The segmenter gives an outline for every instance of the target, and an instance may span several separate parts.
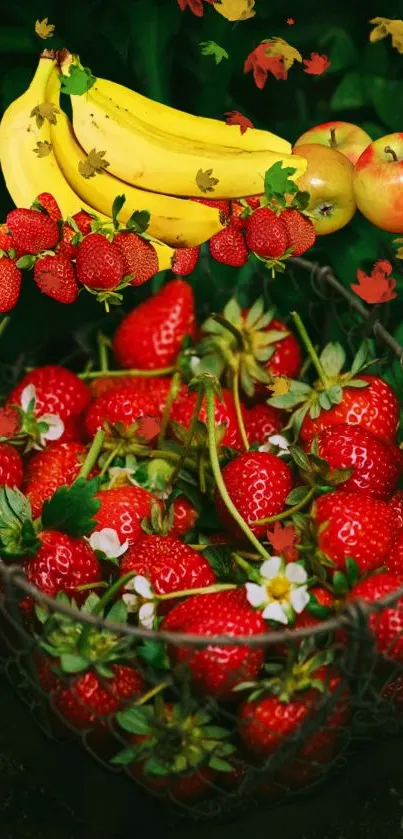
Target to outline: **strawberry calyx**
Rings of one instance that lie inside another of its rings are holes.
[[[56,440],[60,438],[64,432],[64,424],[59,416],[46,413],[38,417],[35,412],[36,404],[36,393],[34,385],[28,385],[21,394],[21,404],[12,405],[7,411],[8,416],[6,420],[11,419],[10,412],[14,418],[14,427],[10,429],[10,435],[0,436],[0,442],[7,442],[23,449],[24,453],[28,453],[33,449],[41,449],[45,447],[48,441]]]
[[[123,296],[120,292],[125,288],[131,285],[134,275],[135,274],[129,274],[124,276],[117,286],[112,289],[108,289],[98,290],[86,285],[83,286],[87,292],[93,295],[98,303],[103,304],[107,313],[109,312],[111,306],[119,306],[122,302]]]
[[[328,671],[334,660],[334,651],[330,649],[315,651],[315,640],[311,639],[302,642],[297,648],[290,645],[286,663],[270,663],[265,665],[265,670],[269,677],[258,682],[244,682],[234,688],[237,692],[243,690],[250,690],[249,702],[268,694],[274,694],[281,703],[289,703],[297,695],[313,689],[324,695],[328,694]]]
[[[0,488],[0,554],[3,560],[22,556],[35,554],[40,546],[33,520],[31,508],[29,501],[19,490],[5,486]]]

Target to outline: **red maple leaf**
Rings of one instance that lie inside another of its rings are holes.
[[[52,295],[52,293],[60,291],[62,287],[62,281],[60,277],[56,272],[47,270],[43,271],[38,271],[37,278],[40,282],[40,288],[43,293],[50,295]]]
[[[161,423],[159,418],[150,416],[145,416],[139,419],[137,429],[137,437],[143,441],[148,442],[158,436],[160,429]]]
[[[181,11],[185,11],[187,7],[195,16],[202,17],[204,13],[203,0],[178,0],[179,8],[180,6]],[[215,0],[204,0],[211,4],[215,2]]]
[[[297,535],[292,524],[282,526],[280,522],[275,522],[273,531],[267,530],[267,538],[278,555],[279,554],[289,561],[295,561],[299,556],[296,546],[297,541]]]
[[[241,133],[242,135],[246,132],[248,128],[254,128],[253,123],[239,111],[234,110],[225,113],[227,125],[239,125]]]
[[[351,289],[362,299],[369,304],[373,304],[384,303],[392,300],[398,296],[394,290],[396,285],[396,281],[390,274],[392,270],[392,266],[390,262],[386,260],[381,260],[376,262],[370,275],[368,275],[361,269],[357,269],[357,276],[358,284],[351,284]]]
[[[287,71],[282,60],[281,56],[271,56],[267,55],[267,42],[261,42],[247,57],[244,64],[244,73],[253,71],[254,80],[256,85],[259,89],[263,89],[268,77],[270,71],[276,79],[287,80]]]
[[[292,25],[295,24],[295,19],[291,17],[287,18],[286,22],[288,25]]]
[[[303,59],[303,63],[307,66],[304,70],[305,73],[315,75],[320,75],[324,73],[329,67],[331,63],[327,56],[312,52],[309,59]]]
[[[0,408],[0,437],[11,438],[18,432],[20,425],[20,420],[18,412],[9,406],[8,408]]]

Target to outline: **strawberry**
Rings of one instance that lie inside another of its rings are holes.
[[[379,653],[394,661],[403,663],[403,597],[397,598],[390,605],[379,610],[373,610],[369,616],[369,626],[374,635],[377,649]],[[375,603],[400,590],[403,586],[403,575],[389,571],[384,573],[377,573],[357,583],[348,595],[347,601],[361,600],[371,604]]]
[[[209,766],[204,766],[186,774],[180,775],[172,769],[172,774],[154,774],[145,771],[145,761],[135,764],[132,770],[132,776],[148,789],[162,797],[167,797],[175,801],[192,802],[208,795],[215,788],[214,784],[216,773]],[[133,735],[130,742],[134,745],[143,744],[147,739],[139,735]]]
[[[260,207],[250,216],[246,232],[246,243],[249,250],[264,259],[282,257],[287,248],[288,237],[287,234],[287,228],[278,215],[274,211],[267,207]]]
[[[209,586],[217,581],[215,575],[209,563],[201,553],[196,551],[173,536],[147,535],[127,550],[120,564],[120,575],[123,576],[128,573],[133,572],[148,579],[155,594],[165,594]],[[160,603],[157,610],[161,614],[165,613],[178,602],[173,600]],[[130,591],[132,587],[129,581],[125,589]]]
[[[35,409],[36,416],[41,416],[48,413],[59,416],[68,427],[71,420],[80,416],[89,403],[90,393],[83,381],[74,373],[66,368],[56,365],[44,365],[27,373],[20,382],[9,394],[6,401],[6,406],[20,405],[21,395],[26,387],[31,384],[35,387],[36,396]]]
[[[43,192],[38,195],[33,204],[31,208],[36,209],[43,208],[51,219],[56,222],[62,220],[62,214],[60,209],[55,198],[49,193]]]
[[[19,254],[37,254],[45,250],[50,250],[54,248],[59,240],[59,229],[55,221],[50,216],[33,209],[17,208],[8,213],[6,220],[7,225]]]
[[[342,399],[340,403],[334,405],[328,410],[322,410],[317,418],[312,418],[308,412],[303,420],[300,432],[300,439],[305,444],[310,444],[315,434],[328,427],[345,423],[352,425],[359,425],[386,442],[395,442],[400,415],[400,408],[398,399],[392,387],[385,381],[379,377],[367,374],[360,375],[359,379],[368,383],[368,387],[343,387]]]
[[[386,564],[392,545],[394,520],[393,511],[386,502],[354,492],[347,492],[337,490],[321,496],[313,504],[313,516],[318,528],[317,543],[319,548],[331,561],[336,569],[344,570],[346,557],[354,558],[361,575],[375,570]]]
[[[275,349],[265,366],[269,373],[273,376],[285,376],[290,378],[294,378],[298,375],[302,365],[302,355],[300,347],[294,335],[287,326],[279,319],[273,318],[269,323],[262,331],[267,333],[274,332],[286,333],[284,337],[277,340],[274,344]]]
[[[131,231],[124,231],[116,233],[112,243],[118,247],[123,257],[124,269],[124,275],[133,275],[130,285],[139,286],[143,284],[158,273],[159,267],[157,254],[151,242]]]
[[[23,463],[20,455],[16,448],[6,443],[0,443],[0,486],[9,486],[18,488],[21,486],[23,479]]]
[[[9,311],[15,307],[18,301],[20,295],[22,275],[20,269],[15,265],[14,261],[6,256],[0,256],[0,313],[4,313]]]
[[[62,486],[71,484],[77,477],[86,455],[86,447],[80,443],[72,442],[55,442],[50,444],[42,451],[35,452],[28,461],[24,483],[24,492],[30,503],[34,519],[41,514],[43,503],[52,497],[56,490]]]
[[[350,492],[357,492],[383,500],[388,500],[396,486],[403,471],[403,453],[396,445],[386,443],[380,440],[364,428],[358,425],[341,424],[321,431],[317,438],[317,449],[319,456],[327,462],[331,469],[352,469],[352,475],[339,487]]]
[[[84,422],[87,435],[91,440],[98,429],[103,427],[106,422],[112,426],[119,424],[128,429],[141,417],[148,416],[158,416],[158,410],[150,392],[139,392],[132,386],[116,388],[103,394],[95,399],[89,406],[85,415]]]
[[[239,430],[232,393],[228,389],[222,388],[222,402],[217,395],[215,398],[215,426],[226,425],[226,430],[220,445],[224,445],[242,452],[243,446]],[[186,429],[188,428],[192,419],[196,405],[197,397],[197,392],[184,389],[179,395],[172,406],[170,417],[174,422]],[[204,396],[198,418],[200,422],[206,423],[207,419],[206,398]]]
[[[14,242],[6,224],[0,224],[0,251],[4,251],[7,255],[10,250],[15,250]]]
[[[152,502],[156,504],[156,500],[150,492],[140,487],[129,485],[130,486],[115,487],[101,491],[96,496],[101,502],[100,507],[94,517],[97,523],[96,530],[101,530],[105,528],[110,528],[116,531],[121,542],[128,540],[130,544],[138,541],[145,535],[141,525],[142,520],[150,518]]]
[[[185,335],[195,336],[195,312],[193,290],[185,280],[174,279],[161,288],[155,295],[142,302],[123,319],[115,334],[113,342],[113,352],[121,367],[126,368],[154,369],[168,366],[174,363]]]
[[[170,388],[171,383],[171,379],[167,377],[149,377],[124,375],[118,377],[106,376],[95,379],[90,382],[90,389],[94,399],[103,394],[110,391],[123,388],[132,388],[137,394],[150,394],[158,410],[158,412],[162,414]]]
[[[182,495],[174,499],[173,504],[173,523],[169,531],[170,536],[181,537],[188,531],[193,529],[199,516],[198,511],[193,506],[186,496]]]
[[[314,245],[316,240],[315,228],[311,220],[297,209],[288,208],[280,213],[280,218],[286,229],[287,235],[287,249],[292,247],[292,256],[300,256]]]
[[[389,570],[395,573],[403,575],[403,530],[394,531],[392,546],[386,563]]]
[[[195,270],[200,254],[200,246],[195,247],[188,247],[176,248],[172,266],[172,270],[175,275],[182,276],[186,276],[190,274]]]
[[[265,452],[256,451],[242,454],[235,458],[223,469],[222,474],[226,488],[232,501],[240,514],[249,526],[254,521],[280,513],[285,509],[285,501],[293,486],[293,478],[289,466],[276,456]],[[245,536],[230,514],[217,490],[215,498],[218,515],[228,531],[233,536],[244,541]],[[264,536],[267,527],[263,524],[251,526],[251,530],[258,538]]]
[[[201,595],[194,595],[176,605],[163,620],[161,628],[167,631],[194,634],[202,636],[217,635],[237,636],[242,635],[258,635],[265,632],[265,623],[260,613],[253,610],[248,604],[244,587],[233,590]],[[193,681],[198,690],[211,697],[227,700],[237,698],[232,689],[242,681],[256,678],[263,664],[264,652],[261,647],[236,646],[211,644],[206,647],[199,648],[187,646],[182,647],[175,644],[170,647],[170,656],[174,664],[187,664]]]
[[[243,406],[242,411],[245,428],[249,444],[257,443],[262,444],[266,443],[269,437],[279,433],[285,424],[284,414],[279,410],[265,403],[261,403],[256,405],[249,409]]]
[[[88,235],[91,231],[91,223],[93,219],[88,213],[82,210],[72,216],[72,219],[79,231],[79,234],[67,220],[63,223],[62,230],[62,238],[58,246],[58,253],[68,259],[76,259],[79,240],[74,245],[72,240],[76,238],[81,241],[82,237]]]
[[[90,233],[78,244],[76,256],[76,272],[79,282],[91,289],[100,290],[110,290],[119,285],[125,274],[125,264],[122,252],[117,245],[109,241],[100,233]]]
[[[403,490],[397,490],[394,494],[390,500],[390,506],[393,510],[395,514],[394,527],[395,532],[400,530],[403,526]]]
[[[231,212],[230,219],[232,224],[240,230],[246,231],[249,219],[253,211],[260,207],[260,202],[261,196],[251,196],[243,199],[248,206],[246,208],[240,201],[232,200],[231,205]]]
[[[55,531],[43,531],[38,535],[41,545],[34,557],[27,558],[24,563],[24,570],[28,582],[50,597],[54,597],[61,592],[81,603],[88,597],[89,591],[78,592],[77,587],[89,583],[96,583],[102,580],[101,567],[94,552],[84,539],[75,539],[61,532]]]
[[[77,283],[74,269],[70,261],[60,254],[46,255],[36,262],[34,268],[34,280],[41,292],[63,304],[71,304],[77,300],[79,290]]]
[[[218,262],[235,267],[242,267],[248,260],[248,251],[243,234],[237,227],[230,222],[225,228],[213,236],[209,241],[209,248],[211,256]]]

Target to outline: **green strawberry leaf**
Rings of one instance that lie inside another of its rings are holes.
[[[139,234],[144,233],[147,229],[149,225],[150,219],[150,213],[145,210],[141,211],[137,210],[131,216],[126,223],[127,229]]]
[[[145,639],[137,648],[137,656],[145,663],[152,666],[156,670],[164,670],[169,669],[169,661],[167,655],[165,646],[163,642],[150,639]]]
[[[123,600],[119,600],[112,606],[107,615],[107,620],[112,622],[119,623],[126,623],[128,616],[128,611],[126,605]]]
[[[168,766],[160,761],[156,756],[152,755],[153,756],[148,757],[144,764],[144,770],[145,774],[150,774],[155,775],[162,776],[170,774],[171,770]]]
[[[110,762],[115,765],[127,765],[133,762],[135,758],[135,750],[131,747],[127,747],[120,752],[112,758]]]
[[[289,494],[286,499],[286,504],[290,506],[294,506],[294,505],[298,504],[304,500],[308,494],[310,490],[308,486],[300,486],[294,488]]]
[[[206,547],[203,553],[209,563],[220,581],[232,581],[236,572],[234,568],[234,563],[232,559],[232,552],[230,547],[225,545],[211,545]]]
[[[364,367],[374,359],[374,356],[372,347],[372,343],[370,339],[366,338],[362,342],[353,360],[350,370],[351,373],[354,377]]]
[[[42,524],[45,529],[58,530],[73,537],[85,536],[93,530],[96,523],[94,516],[100,506],[101,500],[94,498],[99,486],[99,478],[88,480],[84,478],[79,478],[70,486],[63,486],[57,490],[50,500],[44,503],[42,513]]]
[[[33,524],[30,504],[27,498],[19,490],[8,487],[0,487],[0,553],[4,556],[18,556],[29,553],[34,553],[40,546]]]
[[[331,342],[326,345],[320,356],[320,360],[327,376],[332,377],[339,375],[346,361],[346,354],[341,344],[336,342]]]
[[[296,209],[301,212],[307,208],[310,200],[310,193],[307,191],[298,191],[294,196],[291,203],[291,207]]]
[[[217,771],[226,772],[232,772],[234,768],[230,763],[216,756],[218,755],[213,755],[209,760],[209,766]]]
[[[63,671],[67,673],[76,673],[81,672],[88,669],[89,664],[88,659],[76,654],[67,653],[60,656],[60,663]]]
[[[312,472],[312,467],[310,461],[307,455],[300,447],[293,445],[289,446],[289,451],[293,460],[299,469],[306,472]]]
[[[133,706],[116,714],[116,719],[119,725],[126,731],[130,733],[139,734],[141,735],[150,733],[152,730],[152,725],[154,717],[154,708],[150,706],[137,707]]]
[[[348,594],[349,590],[349,584],[345,574],[339,571],[336,571],[333,576],[333,586],[335,593],[339,596],[343,597]]]
[[[274,196],[285,201],[284,197],[286,193],[293,194],[298,192],[298,186],[289,178],[296,172],[296,168],[287,167],[283,167],[281,161],[277,161],[273,166],[265,172],[264,185],[264,192],[267,198]]]
[[[355,560],[351,557],[347,557],[345,561],[347,579],[351,588],[358,582],[360,574],[359,573],[359,569],[357,564]]]
[[[331,609],[318,603],[318,601],[315,602],[316,599],[311,596],[311,600],[308,605],[307,609],[310,614],[314,617],[321,621],[326,619],[330,617],[333,613]]]
[[[96,77],[91,72],[90,68],[85,68],[80,65],[71,64],[69,68],[69,74],[61,76],[61,92],[70,95],[82,95],[88,91],[93,86],[96,81]]]

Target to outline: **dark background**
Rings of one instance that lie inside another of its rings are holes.
[[[390,39],[371,46],[368,41],[369,18],[378,15],[393,18],[403,17],[403,2],[367,4],[346,0],[330,5],[316,0],[281,2],[277,0],[256,0],[257,17],[237,24],[229,23],[206,4],[203,19],[181,12],[175,0],[81,0],[34,2],[27,0],[5,4],[1,2],[0,54],[0,106],[2,110],[28,87],[42,46],[65,47],[80,54],[83,64],[91,67],[93,73],[122,83],[156,99],[200,115],[222,118],[226,111],[237,109],[250,118],[257,127],[268,128],[293,142],[308,127],[333,118],[359,123],[374,138],[403,129],[403,56],[391,47]],[[138,829],[185,837],[190,827],[170,829],[154,805],[139,798],[133,787],[100,769],[81,748],[46,741],[34,725],[27,709],[16,700],[6,680],[1,683],[0,712],[0,835],[8,839],[118,839]],[[255,814],[228,827],[197,827],[193,835],[215,837],[276,833],[284,839],[347,839],[384,836],[393,839],[403,834],[403,782],[402,739],[395,737],[363,747],[346,769],[313,796],[283,807],[270,814]],[[23,364],[73,358],[77,347],[88,347],[93,329],[105,322],[93,299],[82,297],[76,306],[63,307],[40,295],[27,277],[20,302],[0,348],[3,379],[17,375]],[[369,268],[377,258],[393,255],[392,240],[358,216],[340,233],[319,240],[313,258],[333,266],[336,275],[348,287],[355,278],[357,267]],[[286,39],[308,58],[311,52],[326,53],[333,64],[323,77],[309,76],[298,63],[290,70],[288,81],[277,81],[270,76],[263,91],[256,89],[251,74],[243,75],[244,58],[262,39],[277,36]],[[202,267],[192,279],[200,307],[213,306],[234,282],[234,272],[216,264],[208,282],[200,282]],[[393,262],[400,295],[387,314],[390,328],[401,338],[403,275],[398,261]],[[226,49],[230,58],[216,66],[213,58],[201,55],[199,42],[213,40]],[[44,43],[34,33],[35,20],[47,16],[56,27],[55,36]],[[0,188],[1,220],[12,205],[2,184]],[[281,281],[276,294],[288,306],[290,289]],[[142,289],[125,298],[127,308],[146,292]],[[109,317],[107,329],[112,327],[118,314]],[[288,17],[296,19],[293,27],[285,24]]]

